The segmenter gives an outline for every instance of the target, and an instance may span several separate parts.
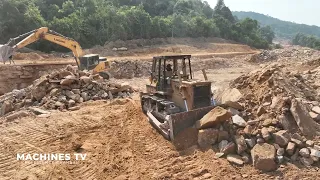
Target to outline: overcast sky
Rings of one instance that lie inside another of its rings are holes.
[[[251,11],[256,12],[274,17],[283,20],[299,23],[311,25],[315,25],[320,26],[320,0],[225,0],[225,4],[233,11]],[[207,0],[208,3],[214,8],[218,0]]]

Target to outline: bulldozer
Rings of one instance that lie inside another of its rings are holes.
[[[52,30],[47,27],[42,27],[40,28],[10,39],[5,45],[0,45],[0,61],[6,62],[6,61],[14,62],[12,59],[12,56],[14,52],[30,44],[42,39],[46,40],[64,47],[70,49],[73,53],[75,60],[79,70],[84,70],[93,71],[94,74],[98,74],[97,73],[105,79],[109,79],[110,75],[107,69],[111,67],[106,57],[101,57],[97,54],[89,54],[85,55],[79,43],[73,39],[62,35]],[[17,44],[16,41],[20,41]]]
[[[173,141],[177,135],[185,129],[191,127],[206,114],[214,108],[214,104],[213,95],[211,89],[211,83],[208,79],[204,69],[203,71],[204,80],[195,79],[192,72],[191,55],[177,55],[173,56],[163,56],[153,57],[152,67],[150,73],[150,84],[146,84],[146,92],[140,93],[142,111],[147,115],[149,121],[162,135],[162,136],[168,140]]]

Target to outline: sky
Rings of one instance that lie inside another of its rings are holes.
[[[303,24],[314,25],[320,26],[320,0],[224,0],[225,4],[229,7],[231,11],[251,11],[271,16],[272,17],[287,21]],[[214,8],[218,0],[206,0],[212,8]]]

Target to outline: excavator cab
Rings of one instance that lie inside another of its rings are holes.
[[[183,130],[194,125],[196,121],[200,119],[211,110],[214,108],[212,103],[211,82],[206,79],[204,80],[195,79],[192,72],[191,55],[179,55],[177,56],[164,56],[154,57],[151,71],[150,72],[150,84],[146,84],[147,93],[141,93],[141,104],[143,112],[148,116],[150,122],[166,139],[173,140]]]
[[[97,73],[105,79],[109,79],[110,78],[110,74],[106,71],[103,70],[110,68],[110,64],[109,63],[105,57],[101,57],[97,54],[90,54],[80,57],[79,58],[80,63],[79,64],[79,69],[82,70],[93,70],[94,73]]]

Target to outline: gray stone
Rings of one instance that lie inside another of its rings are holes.
[[[86,101],[90,100],[90,99],[88,95],[88,93],[84,92],[81,93],[81,97],[82,97],[84,101]]]
[[[72,89],[72,92],[75,94],[80,94],[80,89]]]
[[[309,112],[309,114],[311,117],[313,119],[317,121],[319,121],[320,119],[320,115],[316,113],[312,112]]]
[[[272,145],[265,143],[261,144],[256,144],[254,148],[251,150],[251,154],[253,162],[254,167],[257,169],[264,171],[272,171],[277,169],[277,166],[275,160],[276,151],[274,147]]]
[[[311,149],[310,147],[310,156],[316,157],[320,158],[320,151],[315,149]]]
[[[74,111],[81,109],[80,108],[80,106],[73,106],[75,107],[71,107],[67,110]]]
[[[277,150],[277,155],[279,156],[283,156],[285,152],[284,148],[280,148],[278,149]]]
[[[266,141],[262,138],[258,138],[257,141],[258,144],[266,143],[264,142]]]
[[[228,156],[227,154],[227,159],[229,162],[240,166],[244,164],[244,163],[241,156],[237,155],[229,154]]]
[[[287,146],[286,151],[289,155],[293,155],[295,151],[295,145],[296,147],[295,143],[289,142]]]
[[[307,147],[313,147],[314,145],[314,141],[308,140],[306,142]]]
[[[277,145],[278,143],[281,147],[285,147],[288,144],[290,139],[291,139],[290,134],[285,130],[280,130],[282,131],[277,131],[279,132],[275,133],[272,135],[274,140]]]
[[[284,156],[277,156],[276,159],[279,164],[282,164],[284,161]]]
[[[64,106],[64,104],[58,101],[55,103],[55,107],[60,107]]]
[[[220,131],[219,130],[218,141],[219,142],[221,142],[223,140],[228,140],[229,138],[229,133],[226,131],[222,131],[224,130]]]
[[[260,106],[257,111],[257,115],[260,116],[265,113],[267,112],[263,106]]]
[[[306,166],[311,166],[314,162],[312,158],[308,157],[301,157],[300,160],[301,163]]]
[[[236,137],[235,138],[235,139],[237,147],[237,152],[238,154],[242,154],[244,151],[248,149],[246,142],[243,136],[238,136]]]
[[[198,137],[198,143],[201,148],[204,148],[212,145],[216,143],[218,139],[218,137],[219,131],[216,129],[206,129],[202,130],[199,130]]]
[[[10,121],[15,120],[15,119],[24,117],[29,116],[29,113],[25,111],[18,111],[20,112],[16,112],[7,116],[6,117],[7,122]]]
[[[264,140],[267,141],[271,139],[271,136],[267,128],[263,127],[261,130],[261,134]]]
[[[215,153],[215,157],[218,158],[222,158],[220,157],[224,156],[224,153]]]
[[[2,105],[1,106],[1,112],[0,116],[2,116],[12,111],[13,111],[14,108],[13,105],[12,101],[4,101]]]
[[[293,155],[292,155],[290,159],[292,160],[290,161],[297,161],[297,160],[299,156],[299,150],[297,149]]]
[[[59,89],[55,88],[51,90],[49,95],[51,96],[55,96],[61,91]]]
[[[302,157],[306,157],[306,158],[310,157],[310,150],[307,148],[303,148],[301,149],[300,149],[299,153]]]
[[[312,109],[312,111],[318,114],[320,114],[320,107],[318,106],[314,106]]]
[[[245,127],[247,124],[245,120],[241,117],[238,115],[234,115],[236,116],[232,116],[233,125],[234,124],[235,124],[239,126],[240,127]]]
[[[29,109],[37,115],[44,114],[50,114],[50,112],[48,111],[43,110],[39,108],[33,107],[29,107]]]
[[[227,110],[233,115],[239,115],[240,113],[238,110],[231,107],[230,106]]]
[[[226,154],[226,155],[235,153],[236,151],[236,147],[235,143],[231,142],[229,142],[224,140],[220,142],[219,145],[220,152]]]
[[[291,142],[295,143],[298,147],[302,148],[304,146],[303,142],[297,139],[291,138]]]
[[[250,161],[250,155],[244,152],[244,153],[241,154],[242,159],[245,164],[249,163]]]
[[[71,99],[71,100],[68,101],[68,107],[71,107],[75,105],[77,103],[75,101]]]
[[[70,85],[76,80],[73,79],[62,79],[60,82],[61,85],[69,86]]]
[[[246,142],[249,147],[252,148],[256,145],[256,142],[254,138],[250,138],[252,139],[245,139]]]

